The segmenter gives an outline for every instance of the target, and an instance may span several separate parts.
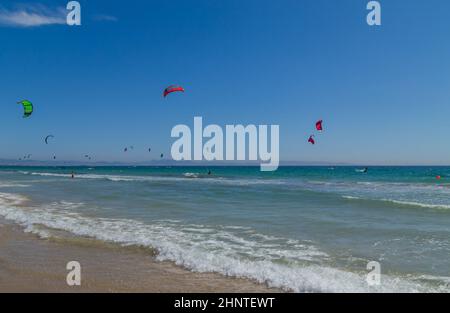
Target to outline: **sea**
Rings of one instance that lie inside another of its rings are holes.
[[[169,261],[194,272],[213,272],[232,277],[245,278],[290,292],[450,292],[450,167],[369,167],[367,171],[357,166],[338,166],[280,167],[276,172],[261,172],[258,167],[213,167],[175,166],[145,167],[136,166],[30,167],[2,166],[0,170],[0,220],[21,225],[24,231],[38,236],[45,240],[65,232],[80,238],[95,239],[109,245],[136,246],[155,252],[157,261]]]

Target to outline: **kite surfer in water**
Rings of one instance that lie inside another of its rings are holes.
[[[354,171],[361,173],[367,173],[369,169],[370,168],[366,167],[362,169],[357,169]]]
[[[74,173],[72,170],[71,177],[73,180],[75,178]]]

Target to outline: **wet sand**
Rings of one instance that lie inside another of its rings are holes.
[[[277,292],[281,290],[269,288],[246,279],[229,278],[213,273],[194,273],[168,262],[157,262],[149,249],[140,249],[136,247],[122,247],[112,244],[106,244],[93,240],[73,238],[69,240],[47,239],[42,239],[32,234],[24,233],[20,226],[0,221],[0,292],[141,292]],[[78,261],[81,265],[81,286],[69,287],[66,282],[66,276],[69,272],[65,265],[70,261]]]

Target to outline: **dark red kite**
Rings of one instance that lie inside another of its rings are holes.
[[[164,90],[163,96],[165,97],[171,93],[176,92],[183,92],[185,91],[183,87],[174,85],[172,85],[168,87]]]
[[[308,140],[308,142],[312,144],[313,145],[315,145],[314,135],[311,135]]]
[[[318,120],[320,121],[316,122],[316,127],[317,131],[322,131],[323,129],[322,125],[323,121],[322,120]]]

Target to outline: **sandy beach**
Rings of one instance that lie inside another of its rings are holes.
[[[0,226],[0,292],[37,292],[41,293],[54,292],[175,292],[280,292],[276,289],[272,289],[245,279],[228,278],[217,274],[209,273],[194,273],[177,266],[169,262],[158,262],[149,250],[132,247],[122,247],[112,244],[110,245],[87,239],[80,240],[75,238],[62,240],[48,239],[40,239],[36,235],[24,233],[22,227],[1,221]],[[68,261],[78,260],[82,268],[82,286],[69,287],[66,282],[66,276],[68,272],[65,267]]]

